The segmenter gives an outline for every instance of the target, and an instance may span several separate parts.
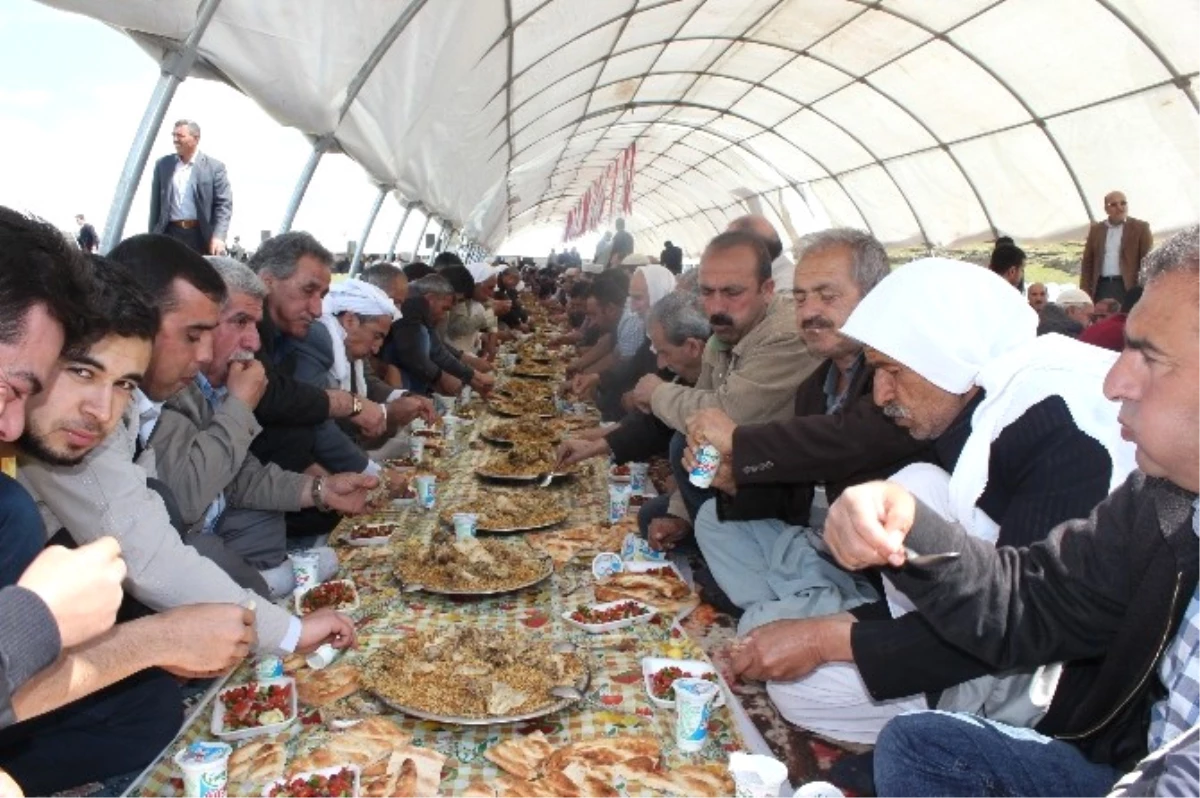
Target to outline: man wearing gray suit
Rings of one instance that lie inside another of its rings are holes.
[[[223,255],[233,208],[232,192],[223,162],[199,151],[200,127],[196,122],[187,119],[175,122],[172,138],[176,154],[163,157],[156,162],[153,175],[150,216],[150,232],[165,234],[180,241],[203,255]]]

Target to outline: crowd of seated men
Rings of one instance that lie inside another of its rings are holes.
[[[873,746],[873,789],[879,794],[1091,794],[1158,787],[1194,792],[1200,622],[1197,618],[1198,362],[1200,267],[1196,227],[1145,255],[1136,291],[1086,304],[1070,318],[1104,339],[1046,331],[1045,290],[1021,294],[1025,256],[1011,241],[998,244],[989,268],[928,257],[891,270],[883,245],[862,230],[828,229],[801,236],[788,258],[767,219],[743,216],[707,244],[695,269],[681,276],[634,253],[615,266],[468,264],[445,252],[431,264],[374,264],[358,277],[332,283],[333,255],[308,233],[290,232],[266,241],[248,262],[201,256],[163,235],[131,236],[104,257],[82,254],[45,223],[0,208],[0,441],[17,460],[17,479],[0,475],[0,625],[0,767],[28,794],[45,794],[144,766],[180,727],[180,680],[219,674],[252,652],[296,653],[355,644],[353,623],[330,609],[296,617],[271,601],[293,590],[288,549],[316,546],[323,577],[337,572],[336,553],[319,545],[341,516],[361,512],[378,481],[403,482],[384,464],[406,448],[409,423],[433,418],[432,393],[491,392],[498,344],[532,329],[522,302],[540,302],[578,353],[569,364],[571,392],[597,401],[607,422],[560,445],[563,464],[606,455],[619,463],[666,457],[672,488],[640,509],[638,525],[654,549],[691,551],[706,598],[736,616],[738,637],[729,653],[736,676],[760,681],[785,720],[834,741]],[[688,481],[701,445],[717,449],[721,463],[708,489]],[[1056,306],[1084,305],[1068,292]]]

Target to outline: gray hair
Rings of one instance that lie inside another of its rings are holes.
[[[181,126],[187,127],[190,134],[197,139],[200,138],[201,132],[200,126],[195,121],[188,119],[180,119],[173,124],[172,130],[176,129]]]
[[[389,263],[377,263],[363,270],[359,276],[361,280],[377,287],[386,292],[392,282],[398,278],[405,277],[403,271],[398,267]]]
[[[796,264],[800,264],[806,256],[838,247],[846,247],[852,251],[852,276],[864,297],[891,272],[886,251],[880,242],[867,232],[852,228],[831,228],[810,233],[800,237],[795,248]]]
[[[1171,273],[1190,272],[1194,274],[1200,272],[1200,226],[1192,225],[1177,233],[1147,254],[1142,261],[1139,281],[1141,285],[1146,286],[1165,274]]]
[[[285,280],[291,277],[296,270],[299,259],[308,255],[319,260],[327,266],[332,266],[333,256],[316,238],[309,233],[301,231],[291,231],[273,237],[262,243],[249,262],[249,266],[260,275],[266,272],[278,279]]]
[[[227,307],[235,294],[247,295],[262,301],[269,292],[263,282],[248,266],[233,258],[226,256],[205,256],[206,260],[211,264],[218,273],[223,281],[227,290],[226,298],[223,307]]]
[[[429,274],[409,284],[410,293],[420,296],[439,295],[452,295],[456,293],[450,283],[444,276],[437,274]]]
[[[694,295],[698,295],[699,291],[699,268],[693,268],[684,272],[677,277],[676,282],[675,292]]]
[[[668,341],[675,346],[679,346],[689,339],[695,339],[706,342],[711,333],[710,323],[696,296],[690,293],[676,291],[668,294],[653,306],[647,324],[657,323],[661,325]]]

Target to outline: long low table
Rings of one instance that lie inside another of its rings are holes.
[[[591,664],[593,677],[586,700],[552,715],[527,722],[466,727],[433,723],[383,711],[413,736],[415,745],[431,747],[448,757],[440,786],[440,795],[458,795],[474,779],[494,780],[499,770],[482,755],[487,748],[503,740],[541,730],[555,746],[590,737],[630,733],[653,733],[662,743],[665,765],[726,761],[730,751],[745,749],[736,699],[726,690],[727,706],[713,711],[708,744],[697,754],[683,754],[674,746],[674,710],[655,708],[646,694],[640,662],[645,656],[708,660],[673,618],[594,636],[575,630],[562,620],[561,614],[593,599],[590,555],[574,559],[537,587],[483,599],[458,599],[424,593],[400,593],[392,576],[391,547],[361,548],[341,546],[342,576],[355,580],[362,604],[353,614],[359,634],[358,650],[344,654],[343,661],[361,660],[374,649],[413,633],[462,623],[576,642]],[[181,775],[172,761],[176,752],[194,741],[212,739],[209,731],[215,687],[187,720],[179,736],[134,783],[126,794],[140,796],[177,796],[183,793]],[[545,489],[562,496],[570,514],[562,529],[607,521],[607,463],[596,462],[575,478]],[[438,484],[438,507],[471,499],[486,488],[472,470],[489,452],[473,441],[455,455],[443,457],[438,467],[450,475]],[[289,759],[321,746],[331,731],[316,715],[301,708],[301,719],[289,729]],[[437,520],[437,513],[413,507],[379,514],[374,520],[394,522],[399,530],[393,537],[426,533]],[[253,680],[253,661],[248,661],[233,671],[220,686]],[[349,700],[366,710],[380,708],[361,692]],[[231,795],[257,786],[230,784]],[[636,794],[616,785],[625,794]]]

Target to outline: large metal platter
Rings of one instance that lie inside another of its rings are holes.
[[[480,430],[477,437],[486,442],[498,446],[509,447],[513,446],[515,442],[513,441],[494,436],[485,430]]]
[[[542,478],[542,474],[526,474],[518,475],[494,473],[485,471],[480,468],[476,468],[474,472],[478,477],[490,480],[520,483],[529,483],[536,482]],[[577,473],[573,471],[567,472],[551,472],[551,480],[556,481],[570,477]]]
[[[496,534],[508,534],[539,530],[547,528],[563,522],[567,519],[569,514],[564,512],[561,517],[536,524],[505,528],[501,527],[486,527],[481,525],[477,526],[477,531],[482,532]]]
[[[459,590],[438,588],[422,585],[416,587],[406,588],[402,581],[401,590],[407,589],[440,595],[478,597],[484,597],[509,593],[525,589],[539,584],[554,574],[554,564],[552,558],[543,555],[545,570],[534,578],[522,583],[498,589],[478,590]],[[399,575],[394,573],[395,578],[400,581]]]
[[[540,718],[556,713],[577,703],[580,699],[558,699],[544,708],[527,713],[499,716],[479,717],[446,716],[434,714],[394,702],[368,688],[368,691],[386,705],[394,710],[419,719],[448,724],[467,726],[484,726],[518,722]],[[575,685],[585,695],[591,683],[591,668],[587,657],[582,654],[577,654],[585,667],[582,680]]]

